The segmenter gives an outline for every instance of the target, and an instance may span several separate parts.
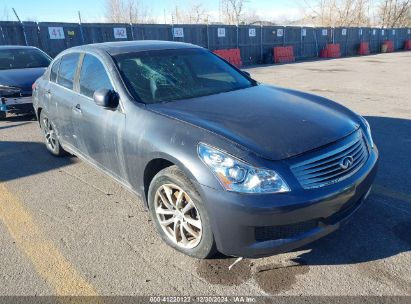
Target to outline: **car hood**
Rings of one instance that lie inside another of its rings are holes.
[[[0,70],[0,85],[17,87],[26,90],[31,90],[31,86],[36,80],[38,78],[43,75],[46,69],[44,66],[39,68],[14,69],[4,70]]]
[[[350,134],[359,127],[358,116],[341,105],[321,97],[291,90],[262,85],[258,85],[250,88],[191,99],[148,105],[148,109],[211,131],[239,144],[264,158],[272,160],[280,160],[294,156],[336,141]]]

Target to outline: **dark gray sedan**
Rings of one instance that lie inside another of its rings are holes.
[[[34,47],[28,46],[21,46],[11,45],[9,46],[0,46],[0,119],[5,118],[7,113],[24,113],[33,112],[32,99],[32,86],[36,79],[42,75],[52,60],[46,53]]]
[[[247,257],[260,257],[293,249],[324,236],[340,227],[361,205],[368,195],[377,170],[378,152],[373,142],[369,125],[365,119],[340,105],[324,98],[296,91],[264,85],[256,82],[245,72],[239,70],[207,50],[190,44],[155,41],[136,41],[87,45],[66,50],[56,57],[44,75],[35,82],[34,105],[48,150],[55,155],[74,154],[101,170],[144,200],[157,230],[165,242],[180,251],[193,257],[206,258],[219,251],[227,255]]]

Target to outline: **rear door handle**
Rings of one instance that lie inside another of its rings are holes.
[[[80,104],[78,104],[72,108],[73,111],[78,113],[82,113]]]

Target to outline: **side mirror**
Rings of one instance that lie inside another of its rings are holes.
[[[119,97],[117,93],[112,90],[104,89],[100,89],[96,91],[95,91],[93,95],[94,102],[98,105],[102,107],[111,109],[116,108],[117,108],[119,101]]]
[[[245,76],[250,77],[251,77],[250,73],[246,71],[242,70],[241,71]]]

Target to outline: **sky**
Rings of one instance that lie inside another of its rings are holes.
[[[16,20],[11,8],[15,9],[21,20],[39,21],[70,22],[78,22],[78,12],[80,10],[83,22],[104,22],[105,13],[105,0],[6,0],[0,0],[0,20]],[[262,20],[295,20],[302,16],[301,4],[302,0],[249,0],[246,4],[247,8],[255,11],[260,16]],[[151,15],[153,15],[160,23],[164,22],[164,14],[167,22],[171,22],[171,12],[176,5],[182,9],[189,7],[192,2],[189,0],[139,0]],[[208,11],[218,19],[218,0],[202,0],[203,6]]]

